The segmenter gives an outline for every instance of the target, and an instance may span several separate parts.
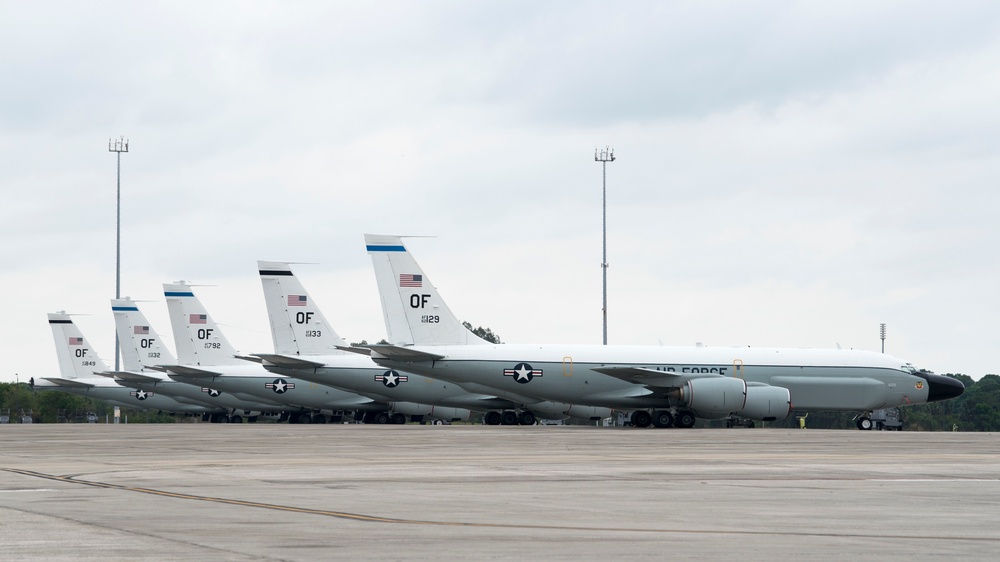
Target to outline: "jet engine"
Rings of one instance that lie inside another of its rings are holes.
[[[414,416],[421,416],[452,421],[464,421],[470,419],[471,413],[469,410],[461,408],[431,406],[422,404],[417,404],[406,402],[395,402],[390,405],[394,412]]]
[[[747,393],[748,387],[743,379],[726,377],[692,378],[680,390],[680,398],[686,403],[688,407],[701,413],[712,414],[726,414],[742,410],[747,402]]]
[[[596,407],[577,405],[571,405],[563,411],[567,415],[574,418],[588,420],[597,420],[606,418],[611,416],[613,412],[610,408]]]
[[[781,387],[764,385],[760,386],[747,386],[746,403],[743,409],[738,411],[738,415],[749,419],[767,421],[773,421],[786,418],[790,412],[790,394],[788,389]]]

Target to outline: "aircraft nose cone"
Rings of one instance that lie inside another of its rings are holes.
[[[965,388],[963,383],[956,379],[923,371],[917,374],[928,382],[929,388],[927,402],[933,402],[951,399],[959,396],[964,393]]]

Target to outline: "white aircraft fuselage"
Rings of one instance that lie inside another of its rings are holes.
[[[295,376],[305,380],[360,394],[381,402],[416,402],[483,411],[499,408],[513,408],[516,404],[490,396],[469,393],[454,383],[384,368],[373,362],[369,357],[350,353],[341,355],[304,357],[302,358],[322,365],[311,369],[299,368],[285,368],[264,361],[264,366],[270,372],[286,376]]]
[[[171,371],[170,378],[176,381],[199,387],[209,387],[233,394],[240,398],[250,401],[257,399],[276,402],[292,407],[323,410],[385,409],[384,405],[380,406],[368,398],[328,386],[292,377],[277,375],[266,370],[259,364],[248,363],[247,365],[234,365],[199,367],[205,373],[185,374],[182,366],[177,372],[174,367],[168,367]]]
[[[408,359],[393,351],[400,348],[372,346],[372,358],[382,366],[409,371],[459,384],[470,382],[496,389],[496,393],[517,392],[549,400],[625,409],[666,408],[678,405],[676,389],[687,381],[700,378],[741,378],[751,387],[756,383],[789,389],[792,409],[802,411],[841,410],[867,410],[928,402],[937,397],[931,389],[957,389],[947,377],[918,373],[913,367],[892,356],[857,350],[814,350],[804,349],[562,345],[501,345],[405,346],[404,350],[441,356],[437,359]],[[617,370],[626,371],[627,375],[611,375]]]
[[[180,402],[167,395],[156,392],[120,386],[112,380],[102,377],[90,379],[68,379],[52,377],[35,380],[33,386],[33,390],[57,390],[76,395],[103,401],[115,406],[131,409],[169,412],[173,413],[196,414],[209,413],[215,410],[207,406]]]

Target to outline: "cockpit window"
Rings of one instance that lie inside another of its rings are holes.
[[[908,363],[900,367],[901,370],[910,374],[914,374],[918,371],[912,366],[913,365]]]

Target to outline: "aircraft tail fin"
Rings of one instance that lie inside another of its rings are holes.
[[[202,303],[194,294],[190,285],[180,282],[178,283],[165,283],[163,286],[171,322],[179,363],[183,365],[227,365],[244,364],[241,360],[235,357],[237,352],[208,313]]]
[[[343,353],[337,348],[345,344],[344,340],[335,332],[301,282],[293,273],[288,262],[259,261],[258,266],[270,322],[275,354],[283,355],[322,355]]]
[[[48,313],[48,320],[53,333],[61,376],[67,379],[86,379],[99,378],[95,373],[109,370],[68,314],[64,312]]]
[[[388,335],[388,341],[395,345],[444,345],[489,344],[465,327],[450,310],[426,275],[403,244],[400,236],[365,234],[367,250],[373,262]]]
[[[156,365],[177,363],[174,356],[151,326],[145,316],[131,299],[111,299],[112,310],[115,320],[118,337],[122,351],[124,370],[134,372],[152,368]]]

